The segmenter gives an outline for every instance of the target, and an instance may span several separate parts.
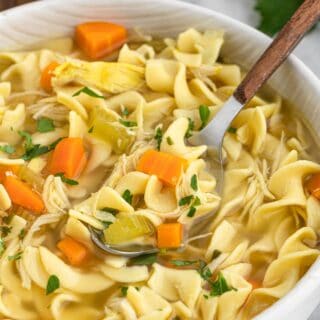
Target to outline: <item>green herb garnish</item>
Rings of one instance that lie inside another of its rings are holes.
[[[25,139],[24,146],[25,149],[28,150],[32,148],[33,148],[32,138],[30,134],[31,133],[29,133],[25,131],[18,131],[19,135]]]
[[[15,147],[11,145],[3,145],[5,146],[0,146],[0,150],[8,154],[13,154],[15,151]]]
[[[204,128],[207,124],[209,120],[210,114],[210,110],[208,106],[204,105],[200,105],[199,110],[199,114],[201,122],[200,130]]]
[[[196,208],[192,206],[192,208],[191,206],[187,214],[188,217],[193,217],[194,216],[196,212]]]
[[[112,208],[108,207],[105,207],[100,210],[108,213],[112,213],[110,214],[114,215],[116,214],[120,212],[118,211],[120,210]]]
[[[151,265],[157,261],[157,254],[155,253],[151,254],[145,254],[131,259],[130,262],[133,265]]]
[[[168,145],[173,145],[174,143],[171,137],[168,136],[166,139]]]
[[[162,142],[163,134],[162,130],[159,126],[156,130],[156,132],[154,138],[156,140],[157,144],[157,150],[160,150],[161,142]]]
[[[137,122],[133,121],[129,121],[121,119],[119,119],[119,121],[123,126],[128,127],[135,127],[137,126]]]
[[[127,116],[129,115],[129,111],[125,106],[122,111],[122,115],[126,117]]]
[[[1,237],[5,237],[4,238],[11,232],[12,228],[12,226],[0,226]]]
[[[198,196],[196,196],[193,203],[192,202],[192,206],[197,206],[201,205],[201,202]]]
[[[132,204],[132,200],[133,196],[130,191],[131,190],[127,189],[123,192],[122,197],[125,201],[131,205]]]
[[[42,133],[51,132],[49,131],[54,131],[55,127],[52,119],[46,118],[41,118],[37,120],[37,131]]]
[[[213,252],[212,256],[212,260],[213,260],[219,257],[222,253],[220,250],[215,249]]]
[[[24,237],[26,232],[26,231],[23,227],[20,231],[18,236],[21,241]]]
[[[56,146],[63,138],[60,138],[48,146],[42,146],[38,144],[35,145],[33,144],[31,135],[27,132],[25,131],[19,131],[18,133],[23,137],[25,138],[24,149],[25,147],[25,154],[21,158],[27,161],[32,159],[36,157],[49,152],[55,148]]]
[[[18,260],[21,259],[22,256],[22,252],[20,251],[14,255],[10,256],[8,256],[8,260],[10,261],[14,260]]]
[[[70,185],[77,185],[79,184],[76,180],[70,179],[66,177],[65,177],[64,173],[60,172],[62,173],[56,173],[55,175],[56,177],[60,177],[63,182]]]
[[[91,89],[87,87],[83,87],[83,88],[73,94],[73,97],[79,96],[82,92],[83,93],[92,97],[97,98],[104,99],[106,98],[102,95],[100,95],[95,92]]]
[[[188,266],[193,265],[199,262],[197,261],[199,260],[171,260],[170,263],[176,266]]]
[[[227,131],[230,133],[235,134],[237,132],[237,128],[231,127],[229,127]]]
[[[88,133],[92,133],[94,128],[93,125],[88,131]]]
[[[197,175],[195,174],[191,177],[191,181],[190,184],[191,188],[195,191],[198,191],[198,184]]]
[[[179,200],[179,206],[182,206],[190,204],[191,202],[194,198],[194,196],[193,195],[189,195],[189,196],[184,197]]]
[[[55,275],[51,275],[48,280],[46,288],[46,295],[48,295],[52,293],[60,287],[60,283],[59,278]]]
[[[6,248],[6,246],[4,241],[1,237],[0,240],[0,258],[4,252]]]
[[[120,289],[122,297],[126,297],[127,295],[128,287],[122,286],[124,287],[120,287],[122,288]]]
[[[106,229],[112,224],[114,223],[111,221],[101,221],[102,225],[103,223],[104,229]]]
[[[210,294],[210,296],[219,296],[226,292],[233,290],[237,291],[237,289],[233,288],[234,287],[228,285],[226,280],[221,272],[220,271],[217,278],[215,282],[210,282],[211,289]]]
[[[186,139],[187,137],[187,139],[191,137],[192,135],[192,133],[194,129],[194,121],[192,119],[188,118],[189,123],[188,126],[185,136]]]

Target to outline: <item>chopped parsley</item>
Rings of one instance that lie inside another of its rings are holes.
[[[42,133],[51,132],[49,131],[54,131],[55,127],[52,119],[46,118],[45,117],[37,120],[37,131]]]
[[[88,131],[88,133],[92,133],[94,128],[93,125]]]
[[[212,256],[212,260],[213,260],[219,257],[220,256],[222,252],[219,250],[215,249],[213,252]]]
[[[235,134],[237,132],[237,128],[231,127],[229,127],[228,130],[229,133]]]
[[[112,213],[110,214],[114,215],[116,214],[120,212],[118,211],[120,210],[112,208],[108,207],[105,207],[100,210],[108,213]]]
[[[231,286],[229,286],[226,280],[221,272],[220,271],[217,278],[214,282],[210,282],[211,289],[210,294],[210,296],[214,296],[213,297],[222,295],[223,294],[226,292],[233,290],[237,291],[237,289],[236,289]]]
[[[128,121],[123,119],[119,119],[119,121],[123,126],[128,127],[135,127],[137,126],[137,122],[133,121]]]
[[[204,293],[203,297],[208,300],[209,298],[209,296],[205,294]]]
[[[70,179],[66,177],[65,177],[64,173],[60,172],[61,173],[56,173],[55,175],[56,177],[60,177],[63,182],[70,185],[77,185],[79,184],[76,180]]]
[[[129,115],[129,111],[125,106],[122,111],[122,115],[126,117],[127,116]]]
[[[1,237],[0,240],[0,258],[1,256],[4,252],[6,248],[6,246],[4,241]]]
[[[199,267],[197,271],[204,280],[207,281],[210,287],[210,296],[214,297],[215,296],[219,296],[226,292],[233,290],[237,291],[237,289],[232,287],[228,285],[226,280],[221,272],[219,272],[219,273],[216,280],[214,282],[212,279],[213,274],[212,273],[205,262],[201,260],[199,262]]]
[[[127,189],[123,192],[122,197],[125,201],[131,205],[132,204],[132,200],[133,196],[130,191],[131,190]]]
[[[170,263],[176,266],[188,266],[193,265],[199,262],[197,261],[199,260],[171,260]]]
[[[23,227],[20,231],[18,236],[21,241],[24,237],[26,232],[26,231]]]
[[[162,130],[159,126],[156,130],[156,132],[154,138],[156,140],[157,144],[157,150],[160,150],[161,142],[162,142],[163,134]]]
[[[122,289],[120,289],[122,297],[126,297],[127,295],[128,287],[124,286],[122,287],[120,288]]]
[[[198,206],[202,203],[201,202],[198,196],[196,196],[193,203],[192,202],[192,206]]]
[[[204,128],[207,124],[209,120],[210,114],[210,110],[208,106],[204,105],[200,105],[199,110],[199,114],[201,122],[200,130]]]
[[[187,139],[191,137],[192,135],[192,133],[194,129],[194,121],[192,119],[188,118],[189,123],[188,126],[187,130],[185,134],[185,138],[187,138]]]
[[[184,197],[179,200],[179,206],[182,206],[190,204],[191,202],[194,198],[194,196],[193,195],[189,195],[189,196]]]
[[[60,283],[59,278],[55,275],[51,275],[48,280],[46,288],[46,295],[48,295],[52,293],[60,287]]]
[[[190,208],[187,214],[188,217],[193,217],[194,216],[196,212],[196,208],[194,206],[190,207]]]
[[[15,148],[14,146],[10,145],[2,145],[4,146],[0,146],[0,151],[2,151],[6,153],[11,155],[12,154],[14,153],[16,149]]]
[[[104,99],[106,98],[102,95],[100,95],[95,92],[91,89],[87,87],[83,87],[83,88],[73,94],[73,97],[79,96],[82,92],[83,93],[89,96],[96,98]]]
[[[171,137],[169,135],[166,139],[168,145],[173,145],[174,143]]]
[[[5,237],[11,232],[12,228],[12,226],[0,226],[1,237]]]
[[[191,177],[191,181],[190,184],[191,188],[195,191],[198,191],[198,184],[197,175],[195,174]]]
[[[146,254],[136,257],[132,258],[130,261],[131,264],[134,265],[151,265],[157,261],[157,254],[155,253],[151,253],[153,254]]]
[[[32,148],[33,148],[32,138],[30,134],[31,133],[29,133],[25,131],[18,131],[19,135],[23,138],[25,139],[24,146],[25,149],[28,150]]]
[[[24,149],[25,147],[25,154],[21,158],[27,161],[46,153],[47,153],[53,150],[56,146],[63,138],[60,138],[51,144],[47,146],[42,146],[39,144],[34,145],[32,141],[32,137],[31,136],[28,132],[24,131],[20,131],[18,132],[24,139],[25,137]]]
[[[104,229],[106,229],[112,224],[114,223],[111,221],[101,221],[102,225],[103,223]]]
[[[10,256],[8,256],[8,260],[12,261],[13,260],[17,260],[21,259],[22,255],[22,252],[20,251],[14,255]]]

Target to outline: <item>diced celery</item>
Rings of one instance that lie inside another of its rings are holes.
[[[145,236],[151,236],[154,232],[154,228],[150,221],[146,217],[137,215],[132,215],[128,216],[124,216],[119,218],[112,224],[108,228],[104,230],[104,234],[105,240],[107,244],[113,244],[115,245],[125,243],[140,237]]]
[[[117,119],[114,119],[111,114],[100,108],[96,108],[96,109],[92,111],[90,124],[89,125],[91,129],[91,134],[95,137],[99,139],[103,140],[111,144],[115,152],[119,154],[124,153],[127,149],[132,143],[134,139],[134,133],[130,131],[125,127],[120,124]]]
[[[18,172],[18,176],[23,180],[33,186],[36,190],[41,191],[42,191],[44,183],[44,179],[42,178],[41,174],[37,174],[32,170],[26,166],[21,166]]]

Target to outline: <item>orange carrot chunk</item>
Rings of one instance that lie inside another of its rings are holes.
[[[307,190],[315,197],[320,200],[320,173],[312,175],[310,179],[308,181],[307,179],[306,186]]]
[[[111,23],[105,22],[89,22],[81,24],[76,27],[75,36],[76,42],[78,46],[89,58],[94,59],[98,59],[103,57],[108,54],[117,49],[125,43],[127,39],[127,30],[123,26]]]
[[[62,173],[68,178],[72,179],[78,177],[81,173],[86,165],[87,159],[84,148],[83,139],[79,138],[63,138],[57,145],[54,150],[50,161],[49,162],[48,171],[52,174]]]
[[[52,62],[48,65],[46,67],[42,72],[40,80],[40,85],[46,92],[50,92],[52,89],[52,85],[51,81],[53,76],[53,72],[59,65],[56,61]]]
[[[37,214],[43,213],[45,209],[44,203],[40,195],[31,189],[31,187],[17,178],[13,176],[6,176],[3,182],[3,184],[12,202],[15,204],[25,208]]]
[[[181,174],[183,170],[187,165],[187,161],[184,159],[177,156],[166,153],[153,150],[147,150],[142,156],[139,160],[137,166],[137,170],[151,175],[155,175],[164,183],[170,186],[176,186],[180,178]]]
[[[0,182],[3,183],[7,174],[7,173],[11,173],[15,175],[17,175],[19,171],[19,166],[17,165],[0,165]]]
[[[70,264],[76,266],[80,266],[84,264],[88,259],[90,255],[89,251],[88,250],[83,244],[77,241],[70,237],[67,237],[62,240],[58,242],[57,246],[60,251],[64,254]]]
[[[182,224],[178,223],[164,223],[166,224],[162,224],[157,227],[157,244],[158,248],[179,248],[182,242],[182,235],[183,233],[182,228]]]

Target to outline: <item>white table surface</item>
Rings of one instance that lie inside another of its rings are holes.
[[[259,21],[259,14],[254,10],[255,0],[183,0],[189,2],[206,7],[225,14],[252,26],[257,26]],[[318,25],[316,29],[308,34],[297,47],[294,52],[316,75],[320,78],[320,25]],[[308,320],[320,320],[320,306],[319,306]],[[300,320],[306,320],[305,318]]]
[[[257,26],[259,19],[259,15],[255,12],[254,8],[256,1],[254,0],[184,0],[187,2],[207,7],[214,10],[225,14],[252,26]],[[302,41],[295,50],[294,52],[320,79],[320,22],[316,29],[308,34]],[[278,0],[281,1],[287,1],[285,0]]]

